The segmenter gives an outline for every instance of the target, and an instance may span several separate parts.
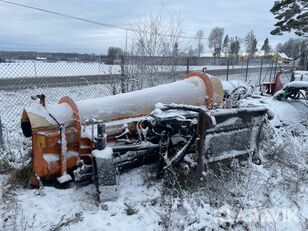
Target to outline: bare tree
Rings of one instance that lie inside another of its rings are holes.
[[[138,84],[138,88],[144,88],[144,79],[145,75],[149,79],[148,86],[153,86],[155,74],[162,68],[156,64],[157,58],[163,56],[170,57],[171,61],[170,70],[172,73],[176,73],[176,65],[181,43],[180,36],[182,33],[182,19],[178,16],[173,16],[168,19],[170,20],[164,20],[160,13],[154,14],[150,12],[143,17],[138,19],[132,26],[133,33],[131,47],[131,54],[135,56],[143,56],[144,58],[140,59],[138,63],[135,67],[139,70],[134,72],[134,78],[139,78],[142,85]],[[133,78],[132,74],[130,78]]]
[[[172,56],[173,52],[176,45],[179,50],[180,39],[179,38],[182,33],[182,21],[180,17],[172,16],[167,22],[163,19],[161,14],[154,15],[150,13],[139,19],[132,27],[133,33],[133,38],[132,45],[138,48],[134,51],[138,54],[149,56]]]
[[[216,27],[215,28],[214,27],[210,33],[209,38],[209,48],[212,49],[214,58],[218,57],[220,58],[222,46],[224,33],[224,28]]]
[[[204,52],[204,46],[202,42],[202,41],[204,37],[204,32],[201,30],[200,30],[196,33],[197,47],[197,56],[199,57],[202,55],[200,54]]]

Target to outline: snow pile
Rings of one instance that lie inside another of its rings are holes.
[[[111,147],[107,147],[102,150],[94,150],[92,153],[93,156],[97,158],[104,159],[111,159],[112,157],[113,151]]]

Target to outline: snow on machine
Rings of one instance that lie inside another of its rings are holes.
[[[246,97],[251,95],[251,88],[241,80],[227,83],[201,72],[191,72],[179,81],[167,84],[132,92],[89,100],[75,101],[66,96],[61,99],[58,104],[52,105],[45,104],[45,95],[35,96],[41,101],[37,106],[25,108],[22,114],[21,123],[22,131],[26,137],[32,137],[32,158],[33,184],[37,184],[41,180],[50,180],[57,179],[60,184],[71,180],[80,181],[94,177],[96,183],[101,192],[101,200],[106,200],[116,194],[116,174],[145,163],[159,162],[158,174],[163,173],[166,169],[177,166],[185,162],[192,166],[196,166],[197,174],[202,175],[207,169],[209,163],[231,158],[251,155],[254,162],[260,165],[259,146],[263,123],[268,108],[262,106],[247,106],[241,107],[234,103],[234,98]]]

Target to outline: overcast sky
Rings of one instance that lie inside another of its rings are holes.
[[[183,22],[183,36],[194,36],[198,30],[203,30],[206,38],[210,32],[212,28],[217,26],[225,28],[225,33],[231,36],[238,36],[243,38],[248,31],[253,30],[259,42],[259,49],[265,38],[269,36],[270,44],[274,46],[279,42],[295,36],[291,34],[286,34],[282,36],[270,36],[269,34],[273,27],[275,20],[273,16],[269,11],[275,0],[159,0],[78,0],[10,0],[15,2],[88,19],[99,22],[111,24],[123,27],[129,27],[140,17],[142,18],[148,10],[154,13],[160,12],[166,19],[171,15],[180,15]],[[42,12],[11,5],[0,1],[0,50],[46,51],[51,52],[76,52],[101,54],[106,52],[109,46],[118,46],[124,48],[125,44],[125,31],[87,23]],[[195,40],[185,40],[186,44],[196,45]],[[210,50],[205,42],[206,52]],[[128,38],[132,37],[129,33]]]

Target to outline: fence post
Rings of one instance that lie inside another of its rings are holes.
[[[249,60],[249,57],[247,57],[246,71],[245,80],[245,82],[247,82],[248,76]]]
[[[125,78],[124,63],[124,57],[125,56],[121,55],[121,80],[120,78],[121,84],[121,93],[125,93],[126,92],[125,83]]]
[[[189,58],[188,56],[186,62],[187,68],[186,72],[188,75],[189,71]]]
[[[263,62],[263,58],[261,58],[261,64],[259,78],[259,82],[260,92],[261,90],[261,80],[262,76]]]
[[[229,59],[228,57],[227,64],[227,74],[226,79],[228,82],[229,72]]]
[[[4,143],[3,138],[3,132],[2,128],[1,115],[0,117],[0,148],[3,147]]]

